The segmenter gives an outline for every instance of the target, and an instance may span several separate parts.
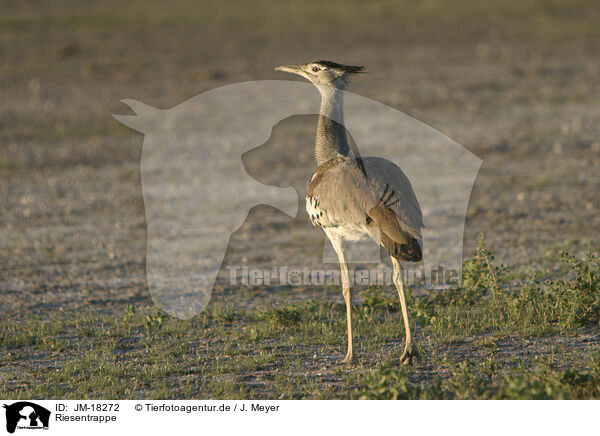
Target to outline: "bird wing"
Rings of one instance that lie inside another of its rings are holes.
[[[368,180],[372,190],[379,194],[377,204],[369,210],[369,216],[381,226],[383,231],[391,238],[400,242],[394,236],[400,230],[407,233],[416,238],[421,239],[421,230],[424,226],[423,218],[420,206],[409,179],[399,167],[391,161],[378,157],[368,157],[363,158]]]
[[[307,190],[307,209],[314,224],[326,227],[344,225],[365,225],[373,227],[373,222],[392,240],[404,243],[406,239],[405,233],[420,239],[420,230],[423,226],[422,214],[410,182],[398,166],[386,159],[375,157],[361,157],[367,177],[353,159],[338,157],[320,166],[314,174]]]
[[[307,211],[314,225],[322,227],[335,227],[343,225],[350,225],[364,223],[366,218],[365,212],[368,199],[361,196],[361,191],[356,189],[359,181],[354,173],[355,166],[349,165],[350,159],[339,157],[330,160],[317,168],[311,179],[307,191]]]

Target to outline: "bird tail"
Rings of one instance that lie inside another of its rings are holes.
[[[422,261],[422,248],[421,246],[422,242],[415,238],[410,238],[407,243],[403,243],[394,241],[383,233],[382,238],[382,244],[386,249],[390,255],[400,261],[417,262]]]

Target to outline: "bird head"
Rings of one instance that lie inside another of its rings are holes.
[[[301,65],[288,65],[275,67],[275,70],[296,74],[305,78],[318,87],[323,86],[330,86],[345,90],[350,80],[354,75],[365,72],[364,66],[352,66],[340,64],[330,61],[323,60],[316,61]]]

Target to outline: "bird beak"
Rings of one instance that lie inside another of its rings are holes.
[[[297,74],[300,74],[301,71],[300,66],[296,65],[286,65],[282,66],[279,66],[275,68],[275,70],[285,72]]]

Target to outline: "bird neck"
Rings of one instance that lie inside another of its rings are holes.
[[[349,152],[349,146],[344,125],[343,102],[343,90],[329,86],[317,86],[322,97],[316,137],[315,155],[317,167],[339,155],[348,156]]]

